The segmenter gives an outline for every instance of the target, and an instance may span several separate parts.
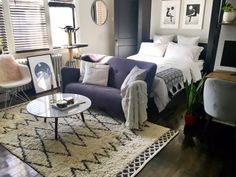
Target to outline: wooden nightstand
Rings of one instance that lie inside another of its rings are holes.
[[[227,71],[218,70],[214,71],[210,73],[205,77],[209,78],[213,78],[225,80],[229,81],[236,82],[236,74],[235,72]]]

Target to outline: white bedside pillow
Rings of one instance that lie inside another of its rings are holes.
[[[159,57],[163,57],[164,54],[166,50],[167,46],[166,44],[160,44],[149,42],[142,42],[138,53],[140,55],[145,55]]]
[[[166,52],[164,57],[167,58],[178,58],[186,58],[190,59],[195,62],[198,60],[202,50],[205,48],[198,46],[185,45],[179,44],[178,44],[171,42],[170,42],[167,47]]]
[[[177,38],[178,44],[191,45],[197,46],[199,42],[200,38],[201,37],[188,37],[180,35],[178,35]]]
[[[153,37],[153,41],[154,43],[163,44],[168,44],[168,42],[172,42],[174,40],[174,36],[176,35],[154,35]]]

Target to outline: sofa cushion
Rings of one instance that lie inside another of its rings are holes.
[[[76,83],[70,83],[66,85],[65,89],[65,93],[71,93],[80,94],[86,96],[91,99],[92,103],[92,105],[94,105],[106,111],[114,113],[116,115],[124,118],[123,112],[121,104],[121,99],[122,99],[120,90],[115,88],[101,86],[95,85],[86,84]]]
[[[96,63],[92,61],[81,60],[80,63],[80,73],[79,82],[82,82],[84,78],[85,72],[88,67],[96,67],[98,65],[103,65],[105,64]]]
[[[146,76],[146,72],[147,73],[145,69],[140,69],[139,67],[135,66],[130,72],[125,79],[121,86],[121,91],[128,85],[134,81],[139,80],[144,80]]]
[[[79,82],[82,82],[84,78],[85,70],[86,67],[95,65],[96,63],[86,61],[82,60],[80,62],[80,73]]]
[[[88,65],[85,67],[85,71],[84,76],[82,83],[89,84],[99,85],[103,86],[107,86],[109,70],[109,66],[107,65],[103,65],[98,64],[94,65]]]
[[[120,89],[122,84],[127,76],[135,65],[142,69],[143,69],[147,70],[147,74],[145,80],[147,82],[148,94],[151,92],[153,81],[156,71],[157,67],[156,64],[148,62],[140,61],[129,59],[124,59],[117,57],[118,58],[114,57],[108,61],[108,63],[110,66],[109,74],[108,85],[109,87],[113,87],[119,89]]]

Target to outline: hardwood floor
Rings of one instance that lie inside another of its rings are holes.
[[[0,176],[3,177],[42,177],[38,173],[29,166],[23,162],[13,155],[2,146],[0,146]]]
[[[179,130],[179,135],[173,140],[156,156],[148,164],[137,176],[140,177],[231,177],[235,176],[233,162],[234,158],[234,127],[231,127],[212,122],[206,134],[197,134],[196,136],[186,135],[184,133],[184,122],[182,116],[185,109],[184,101],[184,95],[179,95],[168,107],[163,113],[161,113],[155,122],[160,125]],[[196,131],[203,132],[202,129]]]
[[[234,127],[230,127],[213,122],[210,126],[207,133],[202,134],[202,125],[197,130],[198,133],[189,135],[184,135],[184,124],[182,116],[185,109],[184,100],[184,95],[180,94],[168,105],[167,109],[160,114],[152,114],[151,116],[155,123],[160,125],[179,130],[179,135],[173,140],[159,153],[155,156],[137,176],[138,177],[231,177],[235,176],[235,166],[233,162],[234,158]],[[8,152],[4,147],[0,145],[0,177],[39,177],[40,175],[30,167]],[[1,104],[0,108],[4,106]]]

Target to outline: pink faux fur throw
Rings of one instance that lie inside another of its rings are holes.
[[[23,77],[21,73],[18,65],[13,56],[9,54],[3,54],[1,55],[0,56],[0,83],[5,83],[5,82],[21,80]]]

